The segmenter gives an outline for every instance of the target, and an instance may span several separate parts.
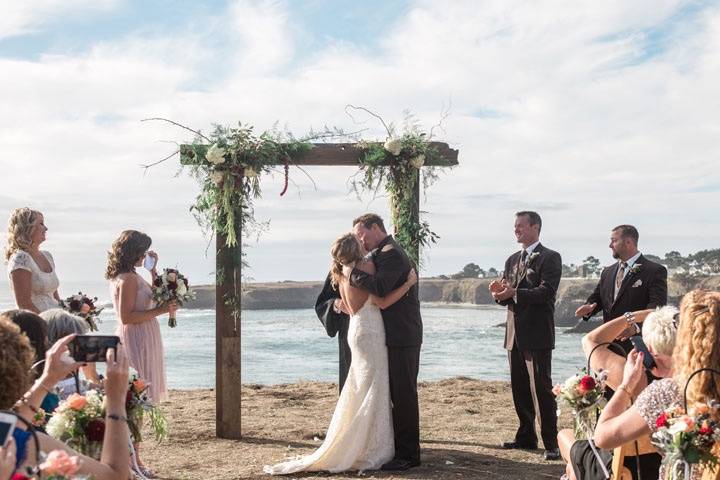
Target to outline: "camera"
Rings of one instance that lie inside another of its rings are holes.
[[[107,349],[115,349],[120,342],[120,338],[117,336],[93,335],[78,335],[68,344],[68,348],[71,355],[75,361],[87,363],[96,362],[106,362]]]

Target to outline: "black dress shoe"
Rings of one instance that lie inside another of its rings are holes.
[[[547,460],[559,460],[561,456],[558,448],[554,448],[550,449],[546,449],[544,453],[544,459]]]
[[[529,450],[533,450],[537,449],[537,444],[527,444],[519,443],[514,441],[503,442],[502,447],[504,449],[516,449]]]
[[[417,466],[418,466],[422,463],[418,460],[409,460],[396,458],[385,464],[381,465],[381,470],[386,471],[404,471]]]

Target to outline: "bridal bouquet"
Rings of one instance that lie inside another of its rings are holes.
[[[167,434],[167,422],[160,409],[151,403],[148,397],[147,392],[149,385],[134,373],[129,379],[129,384],[126,399],[126,407],[129,429],[134,442],[142,442],[141,429],[142,423],[145,412],[149,414],[151,425],[155,435],[156,440],[160,442],[166,438]]]
[[[666,478],[689,480],[692,476],[692,471],[695,465],[699,465],[703,468],[717,469],[720,452],[720,404],[714,401],[707,403],[698,403],[693,407],[689,408],[687,414],[682,407],[678,406],[663,411],[656,420],[657,431],[652,435],[652,442],[662,454]]]
[[[60,301],[59,303],[60,307],[72,314],[80,317],[86,320],[90,327],[90,331],[97,331],[98,329],[97,323],[98,323],[100,314],[104,308],[102,307],[99,308],[95,306],[95,302],[99,299],[96,297],[91,298],[80,292],[77,294]]]
[[[75,393],[71,395],[65,400],[61,401],[47,425],[46,429],[50,435],[82,453],[98,460],[100,459],[105,429],[105,420],[104,397],[98,390],[89,390],[83,395]]]
[[[175,269],[166,269],[155,278],[152,289],[153,293],[153,299],[160,305],[162,305],[175,300],[181,307],[184,302],[195,298],[195,292],[189,288],[188,279]],[[176,325],[176,319],[174,314],[170,314],[168,325],[173,329]]]
[[[606,400],[603,395],[605,390],[605,384],[607,376],[607,372],[600,370],[597,374],[588,372],[584,367],[578,374],[570,377],[562,384],[558,384],[552,389],[558,400],[570,408],[574,417],[576,438],[583,438],[592,433],[592,416],[604,407]]]

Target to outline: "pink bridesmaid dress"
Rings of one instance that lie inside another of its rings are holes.
[[[156,403],[167,398],[166,376],[164,364],[164,352],[159,324],[156,318],[137,324],[124,324],[120,321],[118,313],[118,326],[116,332],[125,348],[129,359],[130,366],[136,370],[141,378],[150,384],[148,390],[150,399]],[[134,273],[125,273],[118,276],[118,279],[128,280],[137,279],[138,287],[134,311],[145,311],[154,308],[151,287],[142,277]],[[119,312],[119,287],[116,280],[111,280],[110,285],[115,311]]]

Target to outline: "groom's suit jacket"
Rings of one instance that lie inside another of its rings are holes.
[[[377,296],[382,297],[403,285],[412,267],[412,263],[402,248],[389,234],[378,246],[372,255],[376,270],[375,274],[371,275],[356,268],[351,273],[350,282],[353,286],[363,289]],[[397,302],[382,311],[386,334],[386,344],[393,347],[418,346],[422,343],[423,326],[420,311],[420,305],[418,297],[418,285],[416,284]]]
[[[555,333],[554,316],[556,295],[562,272],[562,261],[559,253],[538,244],[529,257],[526,266],[520,265],[521,251],[515,253],[506,260],[504,277],[506,281],[517,289],[516,298],[497,303],[508,306],[509,311],[505,335],[505,345],[511,349],[515,346],[521,350],[553,349],[555,345]]]
[[[614,300],[615,280],[619,266],[619,262],[603,269],[600,279],[594,291],[587,300],[587,304],[597,303],[597,308],[588,316],[592,316],[601,311],[603,312],[603,321],[607,322],[628,312],[663,306],[667,304],[667,270],[663,265],[650,261],[641,254],[633,267],[624,277],[616,299]]]

